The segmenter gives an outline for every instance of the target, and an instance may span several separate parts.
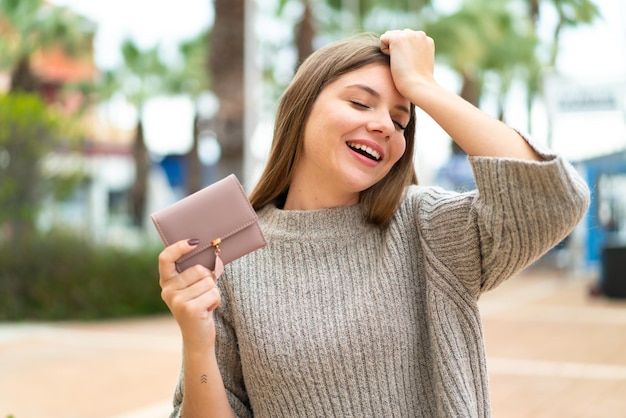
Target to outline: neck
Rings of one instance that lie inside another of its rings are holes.
[[[342,196],[334,196],[328,193],[320,193],[316,190],[305,190],[293,184],[289,188],[284,207],[285,210],[314,210],[353,206],[358,204],[358,195]]]
[[[285,210],[314,210],[353,206],[359,203],[359,193],[351,193],[336,187],[330,187],[331,185],[324,183],[327,179],[318,179],[314,182],[308,181],[301,181],[300,177],[296,173],[292,179],[289,188],[284,207]]]

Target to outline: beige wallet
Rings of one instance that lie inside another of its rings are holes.
[[[242,186],[235,175],[231,174],[218,182],[214,183],[195,193],[188,196],[168,207],[152,214],[151,218],[164,244],[168,246],[178,241],[188,239],[199,239],[200,243],[194,250],[180,258],[176,263],[176,268],[180,272],[196,264],[201,264],[212,270],[221,269],[221,263],[226,264],[266,245],[266,241],[259,226],[257,216],[248,199]]]

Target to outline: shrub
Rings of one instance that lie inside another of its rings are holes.
[[[152,244],[141,250],[132,250],[96,245],[77,237],[55,232],[50,234],[20,241],[0,242],[0,320],[32,320],[97,319],[143,315],[166,312],[167,308],[161,299],[158,281],[157,259],[160,248]]]
[[[0,180],[0,226],[7,225],[13,237],[20,238],[24,235],[35,234],[37,214],[44,199],[49,192],[56,194],[63,193],[68,194],[74,189],[81,177],[81,173],[68,173],[49,175],[44,175],[42,164],[44,158],[60,146],[69,147],[75,145],[76,138],[69,139],[78,135],[78,131],[74,132],[74,124],[70,118],[62,116],[57,112],[50,108],[37,95],[23,94],[14,94],[6,95],[0,94]]]

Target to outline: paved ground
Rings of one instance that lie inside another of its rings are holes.
[[[590,279],[563,274],[549,274],[532,270],[511,280],[494,291],[485,295],[481,303],[487,350],[491,392],[494,416],[506,418],[584,418],[615,418],[626,417],[626,300],[610,300],[589,296]]]
[[[626,417],[626,301],[612,301],[588,296],[589,279],[532,268],[483,297],[481,303],[488,354],[494,417],[499,418]],[[180,346],[176,324],[167,316],[147,319],[91,323],[0,324],[0,418],[13,414],[17,418],[158,418],[167,416],[172,392],[178,375]]]

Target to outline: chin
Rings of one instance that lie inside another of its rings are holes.
[[[351,188],[355,193],[359,194],[375,185],[379,180],[374,181],[368,180],[370,181],[357,181],[351,182]]]
[[[385,177],[383,176],[375,176],[370,173],[366,173],[362,171],[358,170],[351,171],[345,172],[337,177],[337,179],[343,179],[348,188],[355,193],[359,193],[366,190],[370,188],[376,184]]]

